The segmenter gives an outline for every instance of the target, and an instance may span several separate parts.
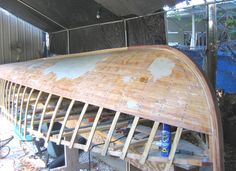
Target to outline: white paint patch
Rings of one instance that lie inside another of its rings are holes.
[[[128,101],[127,104],[128,108],[133,109],[138,109],[139,107],[136,101]]]
[[[63,78],[65,78],[74,79],[79,77],[86,73],[95,69],[96,65],[97,62],[107,60],[105,59],[111,55],[107,54],[102,54],[100,55],[92,56],[88,56],[76,58],[69,58],[61,60],[52,66],[44,70],[44,75],[46,75],[50,73],[54,73],[56,75],[56,79],[59,80]]]
[[[153,63],[150,65],[148,69],[151,73],[153,77],[154,81],[158,80],[164,77],[170,76],[174,67],[175,67],[175,63],[171,60],[167,58],[162,57],[160,58],[155,59]]]
[[[123,79],[124,84],[125,83],[129,83],[132,79],[132,77],[130,76],[124,76]]]

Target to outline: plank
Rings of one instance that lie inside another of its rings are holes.
[[[137,125],[139,120],[139,117],[137,116],[136,115],[134,119],[128,135],[123,148],[122,153],[120,157],[120,158],[124,160],[126,156],[129,146],[135,131]]]
[[[36,99],[33,110],[32,114],[31,123],[30,129],[33,129],[34,127],[34,121],[35,115],[39,100],[42,94],[42,91],[39,91],[39,92]]]
[[[5,95],[6,91],[7,81],[5,79],[3,89],[3,95],[2,93],[3,99],[3,105],[5,108]]]
[[[51,120],[47,133],[47,135],[45,141],[45,146],[47,146],[50,136],[54,123],[57,113],[61,105],[63,98],[62,96],[61,96],[58,101],[53,114]]]
[[[56,142],[58,146],[60,144],[64,130],[65,127],[69,116],[74,105],[75,101],[76,100],[71,100],[70,104],[68,108],[62,124],[59,134],[58,139],[59,140]]]
[[[156,135],[157,129],[158,131],[159,124],[160,123],[155,121],[153,126],[149,137],[148,140],[147,144],[145,146],[144,151],[141,158],[139,162],[141,163],[139,164],[144,164],[148,156],[152,143]]]
[[[46,102],[44,106],[43,111],[41,115],[41,118],[38,129],[38,132],[41,132],[41,130],[44,118],[47,108],[48,105],[51,99],[52,95],[53,94],[49,94],[47,98]]]
[[[105,156],[107,152],[111,139],[117,123],[119,119],[120,115],[120,112],[116,112],[116,113],[113,120],[106,139],[105,141],[105,145],[104,143],[103,149],[101,153],[101,155]]]
[[[89,105],[88,103],[85,103],[80,115],[78,120],[76,124],[76,126],[74,130],[73,135],[72,135],[70,143],[69,148],[72,148],[74,145],[75,140],[77,136],[78,131],[81,124],[83,118],[86,112]]]
[[[103,107],[99,107],[99,109],[94,120],[93,125],[90,132],[89,136],[86,143],[84,151],[85,149],[86,153],[89,149],[94,135],[96,130],[97,125],[103,110]]]
[[[19,128],[19,131],[21,131],[22,125],[21,121],[22,123],[22,116],[23,108],[24,100],[27,88],[26,86],[23,91],[23,93],[21,99],[21,103],[19,116],[19,120],[18,124]]]
[[[6,112],[7,108],[8,100],[8,90],[10,83],[10,81],[7,81],[6,87],[5,90],[5,95],[4,106],[5,110],[4,115],[7,116]]]
[[[24,133],[23,131],[24,135],[24,138],[26,138],[27,128],[27,120],[28,110],[30,101],[30,97],[31,98],[34,91],[34,89],[31,89],[31,90],[28,97],[27,103],[25,109],[25,113],[24,118],[25,116],[24,121]]]
[[[10,101],[12,101],[12,105],[11,112],[10,112],[13,117],[14,118],[15,118],[14,115],[15,101],[15,95],[17,87],[17,84],[15,84],[13,90],[12,100]]]
[[[14,83],[12,82],[11,82],[9,90],[8,99],[8,104],[7,111],[10,115],[11,101],[12,87]],[[8,119],[9,119],[9,118],[8,117]]]
[[[172,144],[170,153],[168,157],[168,162],[166,164],[164,171],[169,171],[173,162],[176,150],[181,136],[183,128],[178,127],[173,141],[173,144]]]
[[[18,108],[19,100],[19,96],[22,86],[23,85],[20,85],[17,92],[16,103],[15,112],[14,110],[15,116],[15,120],[14,118],[15,122],[15,126],[17,124],[18,120]]]

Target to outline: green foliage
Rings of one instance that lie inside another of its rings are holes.
[[[225,23],[226,23],[226,26],[230,28],[236,28],[236,19],[234,18],[228,18]]]
[[[175,18],[179,21],[181,21],[182,18],[181,17],[180,12],[177,12],[177,11],[173,14]]]

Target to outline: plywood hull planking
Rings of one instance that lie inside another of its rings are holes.
[[[24,127],[24,136],[28,131],[36,136],[45,138],[46,142],[51,141],[63,144],[72,148],[76,148],[88,150],[96,137],[102,139],[103,134],[109,135],[105,142],[103,150],[93,149],[104,154],[108,154],[118,156],[124,159],[128,158],[133,160],[137,160],[137,151],[130,153],[127,151],[135,144],[133,138],[136,133],[136,128],[140,123],[153,122],[163,123],[171,125],[175,131],[176,143],[173,139],[172,154],[168,160],[156,157],[155,162],[166,163],[166,169],[170,168],[171,164],[177,162],[182,163],[175,156],[176,148],[183,130],[182,129],[199,133],[199,135],[205,135],[204,141],[207,145],[209,149],[208,157],[213,166],[213,170],[223,170],[222,143],[221,123],[217,105],[212,91],[204,76],[201,71],[193,61],[177,50],[166,46],[143,46],[141,47],[123,48],[54,57],[27,62],[4,65],[0,67],[1,89],[3,93],[1,97],[2,107],[7,115],[17,124]],[[123,149],[120,153],[109,150],[109,145],[112,140],[114,131],[116,127],[124,127],[131,123],[126,121],[131,119],[132,123],[129,134],[123,143]],[[152,138],[141,141],[144,147],[146,142],[150,145],[145,147],[141,155],[141,163],[144,165],[146,160],[151,160],[150,149],[152,142],[158,139],[154,133]],[[87,145],[78,144],[75,140],[79,133],[88,139]],[[52,129],[54,122],[61,122],[63,126],[57,133],[53,133]],[[42,133],[41,128],[42,124],[47,122],[50,125],[47,133]],[[114,120],[108,124],[100,122],[103,115]],[[83,122],[86,116],[90,116],[93,120],[90,125]],[[66,141],[61,138],[65,136],[70,136],[72,141]],[[38,130],[34,130],[34,125],[38,125]],[[161,126],[157,126],[154,132],[159,130]],[[88,126],[83,129],[83,132],[80,128],[84,125]],[[155,124],[150,124],[150,128],[153,129]],[[42,107],[41,111],[37,108],[40,104]],[[126,118],[121,121],[118,119],[122,117]],[[49,111],[50,105],[52,109],[51,114]],[[17,111],[15,108],[20,109],[19,115]],[[31,127],[27,130],[29,123]],[[91,110],[90,115],[88,110]]]

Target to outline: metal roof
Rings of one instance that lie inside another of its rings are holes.
[[[161,1],[151,0],[147,1],[139,0],[80,0],[66,0],[68,1],[60,0],[0,0],[0,6],[18,17],[38,27],[47,32],[52,32],[64,29],[84,26],[94,24],[106,22],[113,21],[131,16],[137,16],[149,14],[158,11],[162,9],[164,5],[169,5],[171,6],[181,1],[182,0],[171,0]],[[98,10],[101,17],[98,20],[96,17]]]

